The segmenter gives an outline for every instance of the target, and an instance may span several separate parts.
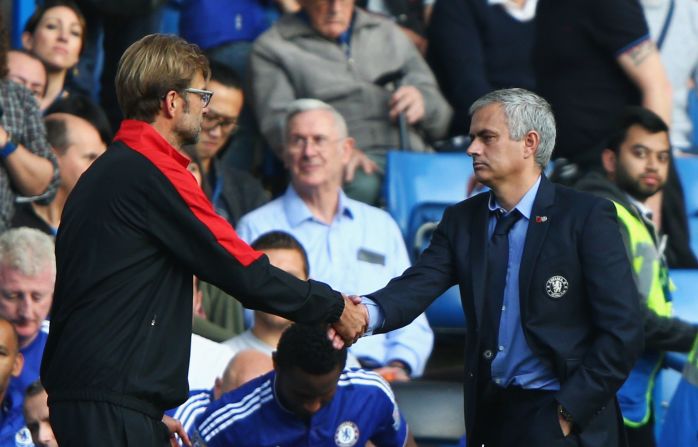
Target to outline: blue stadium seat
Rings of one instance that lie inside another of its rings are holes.
[[[693,252],[698,256],[698,158],[688,157],[680,157],[675,159],[677,169],[681,183],[683,187],[690,234],[690,241]]]
[[[387,210],[397,222],[405,237],[407,237],[411,214],[416,205],[426,202],[448,204],[457,203],[466,197],[467,182],[473,172],[471,160],[465,153],[421,153],[398,151],[389,151],[387,158],[385,181],[385,195]]]
[[[467,183],[473,172],[471,160],[465,153],[420,153],[393,151],[388,153],[386,169],[385,198],[388,211],[397,222],[404,236],[410,256],[413,262],[429,242],[433,231],[440,220],[446,207],[463,200],[466,196]],[[437,330],[461,330],[466,326],[458,289],[454,286],[433,302],[426,312],[430,325]]]
[[[36,8],[36,0],[13,0],[12,5],[12,21],[10,25],[7,20],[4,25],[10,27],[10,40],[12,48],[22,48],[21,39],[21,35],[25,25],[30,16],[31,16]]]
[[[679,175],[680,180],[684,190],[686,210],[689,217],[698,217],[698,158],[690,157],[677,157],[675,165]]]

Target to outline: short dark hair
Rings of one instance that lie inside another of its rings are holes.
[[[304,264],[304,272],[306,276],[309,276],[309,262],[306,250],[296,238],[287,232],[279,231],[273,231],[262,234],[254,241],[252,242],[251,247],[259,251],[264,250],[283,249],[296,250],[301,254]]]
[[[621,144],[626,140],[628,129],[634,125],[638,125],[647,131],[653,134],[661,132],[668,132],[669,128],[662,118],[652,111],[646,108],[639,106],[626,107],[617,122],[615,129],[608,138],[606,147],[614,152],[618,155]]]
[[[40,380],[37,380],[33,382],[26,388],[25,393],[25,399],[29,398],[30,397],[35,396],[45,391],[45,389]]]
[[[215,81],[227,87],[242,91],[242,81],[238,73],[228,66],[215,60],[210,60],[211,81]]]
[[[327,335],[327,327],[319,325],[310,325],[295,323],[286,329],[279,340],[275,356],[275,362],[278,369],[289,370],[296,367],[307,373],[316,375],[325,374],[334,371],[337,367],[344,368],[347,356],[347,351],[346,347],[340,350],[335,349]]]
[[[46,116],[55,113],[65,113],[77,116],[86,120],[97,130],[102,140],[106,145],[110,144],[113,138],[113,134],[112,129],[106,114],[102,108],[88,97],[81,94],[72,94],[53,103],[45,113]]]
[[[46,135],[48,143],[60,154],[64,154],[69,145],[67,126],[64,119],[45,119],[44,122],[46,129]]]

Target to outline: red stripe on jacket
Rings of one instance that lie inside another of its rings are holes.
[[[123,120],[113,141],[119,141],[146,157],[171,183],[197,219],[209,229],[219,244],[244,266],[248,266],[262,256],[261,252],[256,251],[243,241],[239,237],[228,221],[216,214],[211,203],[207,198],[191,173],[186,169],[191,160],[179,152],[159,133],[152,126],[145,122],[136,120]]]

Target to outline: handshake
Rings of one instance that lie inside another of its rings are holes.
[[[362,304],[360,297],[355,295],[349,296],[343,294],[345,305],[344,309],[339,319],[328,327],[328,336],[336,350],[351,346],[367,331],[369,320],[369,314],[366,305]]]

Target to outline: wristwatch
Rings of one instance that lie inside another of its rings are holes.
[[[566,421],[570,423],[573,423],[573,416],[560,404],[558,404],[558,414]]]

